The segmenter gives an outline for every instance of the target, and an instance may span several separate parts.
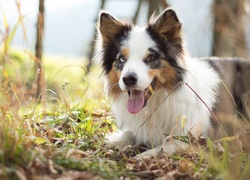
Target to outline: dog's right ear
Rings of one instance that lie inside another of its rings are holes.
[[[108,13],[106,12],[101,12],[99,18],[99,24],[98,24],[101,35],[102,35],[103,41],[104,42],[110,41],[116,35],[119,30],[121,26],[121,22],[114,17]]]

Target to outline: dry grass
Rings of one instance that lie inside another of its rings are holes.
[[[103,95],[99,77],[100,71],[94,67],[91,74],[86,76],[80,64],[69,65],[67,61],[59,61],[52,58],[45,60],[47,92],[46,101],[40,105],[33,98],[32,93],[34,88],[31,75],[28,70],[32,65],[33,60],[28,61],[26,53],[9,53],[10,64],[6,64],[5,69],[8,75],[2,80],[1,93],[0,149],[0,177],[7,179],[38,179],[44,177],[51,179],[66,177],[74,179],[80,178],[107,179],[118,179],[122,177],[144,179],[159,178],[180,179],[184,178],[193,179],[212,179],[216,178],[223,179],[247,179],[250,175],[249,137],[250,132],[248,126],[241,127],[238,134],[215,141],[203,138],[195,139],[190,135],[186,137],[191,145],[190,149],[170,155],[164,154],[137,162],[133,157],[140,152],[145,150],[145,147],[128,147],[119,152],[116,148],[109,148],[104,145],[104,137],[106,133],[116,130],[109,104]]]

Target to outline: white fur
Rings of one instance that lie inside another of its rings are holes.
[[[200,135],[206,135],[210,126],[210,118],[211,114],[207,108],[195,94],[195,93],[184,84],[180,84],[178,88],[169,95],[170,92],[162,88],[156,91],[150,98],[146,107],[143,108],[139,113],[134,115],[129,113],[126,107],[128,99],[128,93],[125,91],[116,98],[112,100],[112,109],[117,121],[117,126],[122,131],[119,131],[120,135],[109,138],[108,143],[113,145],[124,146],[128,145],[133,142],[137,145],[142,144],[146,144],[157,148],[145,152],[141,155],[151,155],[160,151],[161,147],[167,152],[173,152],[179,147],[185,147],[184,143],[174,141],[173,143],[163,141],[170,135],[187,135],[189,131],[196,137]],[[183,81],[191,86],[193,89],[202,99],[211,110],[216,100],[216,94],[218,90],[218,86],[220,79],[217,73],[204,61],[198,61],[187,56],[183,59],[184,63],[180,63],[186,71]],[[152,80],[148,75],[148,67],[141,61],[144,54],[149,47],[155,46],[154,42],[153,42],[143,29],[136,28],[132,31],[128,41],[123,44],[128,47],[130,52],[130,56],[123,69],[121,77],[129,71],[135,71],[139,77],[138,87],[140,90],[147,88]],[[120,79],[119,84],[122,90],[125,90],[125,86]]]
[[[135,88],[135,89],[139,90],[143,90],[147,88],[150,84],[153,79],[148,76],[147,74],[148,68],[144,62],[142,60],[149,47],[154,47],[155,43],[150,39],[146,32],[144,28],[140,28],[136,26],[131,32],[129,38],[125,43],[124,41],[124,46],[129,49],[129,56],[127,61],[122,71],[120,81],[119,79],[119,84],[120,88],[124,91],[126,90],[126,87],[122,79],[123,77],[127,75],[127,73],[133,72],[137,72],[136,73],[138,77],[138,82]]]
[[[156,147],[162,145],[168,134],[169,135],[187,135],[189,131],[196,137],[200,135],[206,135],[210,125],[209,119],[211,115],[208,109],[192,91],[184,84],[168,96],[169,92],[164,89],[160,89],[152,95],[148,102],[148,105],[141,110],[138,114],[133,115],[128,112],[126,108],[126,104],[128,99],[128,96],[126,92],[123,93],[112,102],[112,108],[117,121],[118,128],[123,131],[131,131],[136,145],[143,144],[147,144]],[[184,79],[184,82],[188,83],[203,100],[211,110],[216,98],[217,86],[220,80],[217,74],[211,69],[208,66],[205,62],[198,62],[197,60],[187,59],[187,73]],[[157,109],[149,119],[148,118],[157,107]],[[168,147],[164,147],[166,152],[169,152]],[[182,121],[184,121],[184,126],[182,126]]]

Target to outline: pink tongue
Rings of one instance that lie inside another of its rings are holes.
[[[135,114],[139,112],[143,107],[144,103],[144,91],[136,90],[131,90],[130,92],[130,96],[127,103],[127,109],[131,114]]]

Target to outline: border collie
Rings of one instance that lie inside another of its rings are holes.
[[[181,148],[185,148],[187,145],[172,136],[185,136],[190,132],[196,139],[201,135],[206,136],[210,127],[210,119],[211,115],[210,111],[215,105],[218,94],[220,91],[221,79],[213,60],[200,60],[191,58],[185,48],[183,42],[181,25],[174,10],[168,8],[156,17],[152,17],[144,28],[132,24],[131,22],[120,20],[106,12],[100,14],[98,25],[98,37],[97,44],[104,74],[106,80],[105,87],[112,104],[112,109],[117,121],[118,131],[107,136],[106,144],[122,148],[131,145],[146,145],[151,148],[138,156],[151,156],[156,154],[162,150],[167,153],[172,153]]]

